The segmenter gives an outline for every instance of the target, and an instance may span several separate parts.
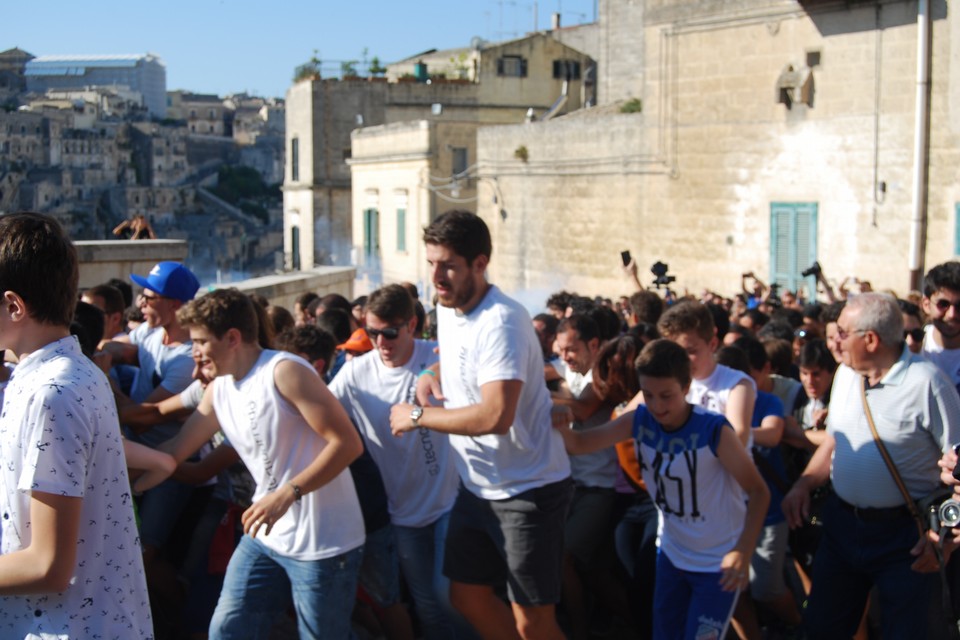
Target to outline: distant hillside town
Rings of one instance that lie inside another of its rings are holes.
[[[159,239],[187,239],[189,248],[188,264],[206,281],[240,278],[274,272],[282,263],[282,216],[279,184],[283,181],[285,112],[283,101],[239,94],[226,97],[166,90],[166,67],[157,55],[37,56],[17,48],[0,52],[0,213],[29,209],[55,215],[75,239],[108,239],[142,215]]]

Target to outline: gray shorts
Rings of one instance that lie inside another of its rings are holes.
[[[751,559],[750,582],[751,597],[761,602],[772,601],[781,595],[787,589],[784,577],[784,564],[789,533],[788,524],[784,522],[766,526],[761,530],[756,549]]]
[[[509,600],[523,606],[538,606],[559,603],[563,547],[563,533],[573,489],[572,481],[566,480],[531,489],[505,500],[487,500],[476,496],[462,485],[451,513],[444,562],[444,574],[454,581],[498,587],[506,585]]]

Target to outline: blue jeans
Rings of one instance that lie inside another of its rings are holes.
[[[362,547],[325,560],[299,561],[278,554],[246,534],[241,540],[229,563],[218,603],[210,623],[209,638],[213,640],[254,639],[267,638],[274,620],[285,611],[292,597],[298,620],[299,637],[304,640],[323,639],[348,639],[351,632],[350,621],[356,590],[357,576],[362,558]]]
[[[414,601],[418,617],[421,623],[424,639],[429,640],[475,638],[476,634],[466,620],[455,610],[450,601],[450,580],[442,573],[445,542],[450,515],[449,511],[433,523],[422,527],[394,526],[402,571]]]
[[[812,588],[804,620],[809,638],[849,638],[857,629],[870,589],[875,585],[879,593],[878,609],[881,613],[881,630],[883,639],[926,638],[928,601],[937,575],[914,572],[909,566],[915,561],[909,550],[919,541],[916,523],[908,514],[898,519],[865,521],[843,506],[835,495],[830,495],[823,508],[823,532],[813,565]]]
[[[363,558],[359,574],[359,584],[377,606],[384,609],[397,604],[400,600],[400,572],[396,534],[393,526],[389,524],[375,531],[366,533]]]

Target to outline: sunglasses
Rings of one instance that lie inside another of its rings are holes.
[[[952,302],[944,298],[939,298],[935,303],[936,308],[941,312],[945,312],[952,306],[955,312],[960,313],[960,300]]]
[[[915,342],[922,342],[924,338],[924,330],[921,328],[916,328],[911,330],[904,330],[904,339],[910,338]]]
[[[157,301],[167,299],[167,296],[151,295],[141,294],[138,296],[138,300],[145,304],[154,305]]]
[[[398,327],[388,327],[383,329],[379,329],[366,328],[366,332],[371,340],[372,341],[376,340],[378,336],[382,336],[387,340],[393,340],[397,339],[402,328],[402,325]]]

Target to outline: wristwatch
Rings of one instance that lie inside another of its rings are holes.
[[[423,408],[420,406],[414,406],[411,411],[410,417],[413,425],[416,428],[420,428],[419,421],[422,416],[423,412]]]

